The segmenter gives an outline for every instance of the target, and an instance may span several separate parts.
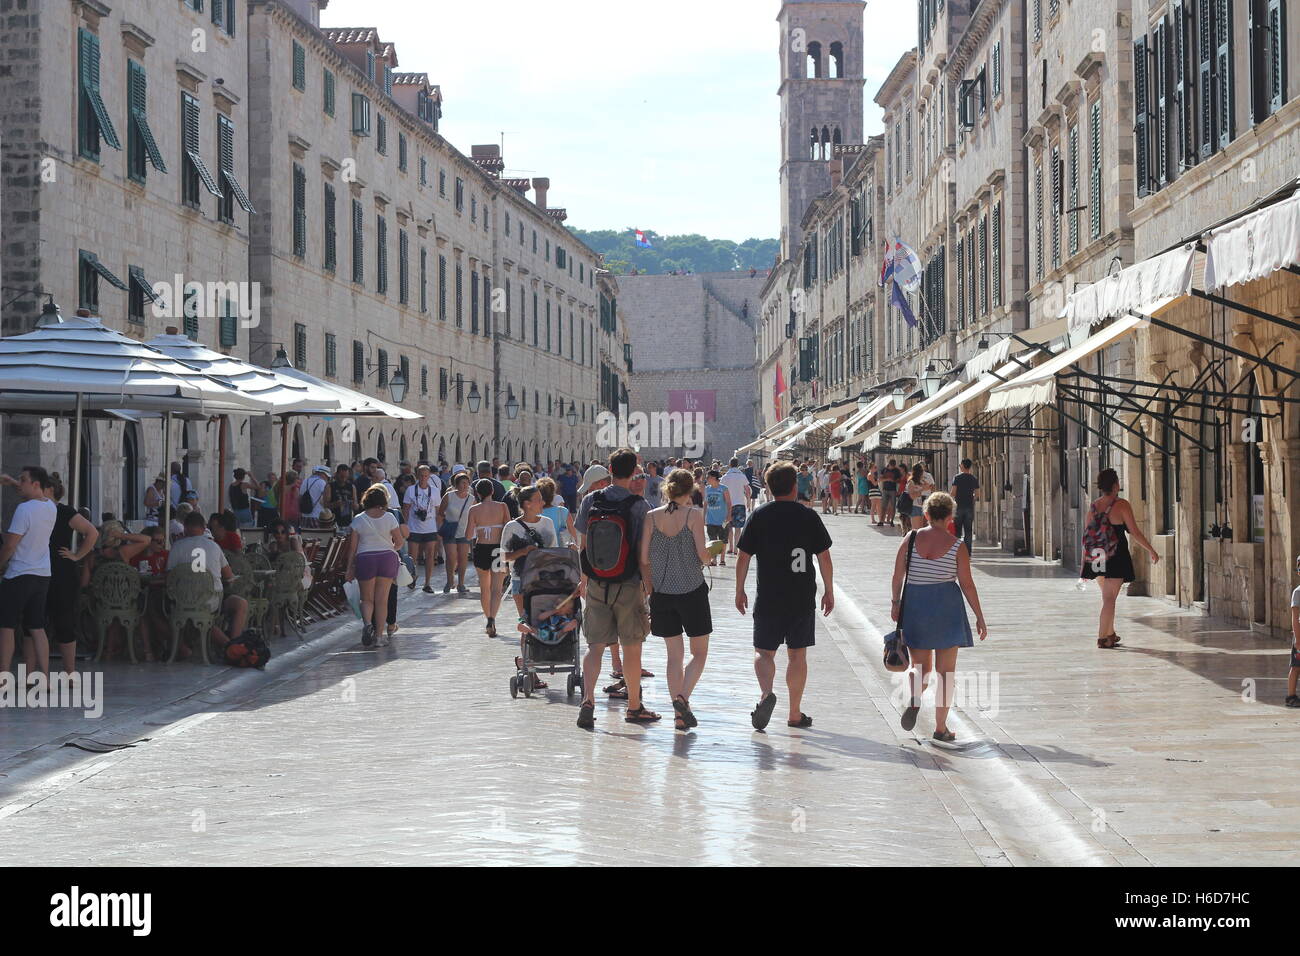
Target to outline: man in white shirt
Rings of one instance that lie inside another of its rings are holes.
[[[427,465],[420,465],[417,470],[417,482],[407,488],[403,503],[403,513],[409,529],[408,543],[411,549],[412,557],[423,558],[425,578],[423,589],[425,593],[435,593],[430,582],[436,562],[440,541],[436,514],[442,498],[440,484]]]
[[[722,485],[730,493],[731,507],[728,537],[728,553],[736,555],[736,544],[745,524],[752,500],[752,487],[746,474],[739,466],[739,459],[734,457],[730,459],[730,466],[720,479]]]
[[[44,467],[28,466],[22,470],[16,482],[8,479],[3,483],[15,485],[22,499],[16,510],[0,547],[0,566],[3,570],[3,578],[0,582],[0,671],[8,672],[12,662],[17,627],[25,627],[33,643],[40,672],[48,674],[49,649],[45,618],[48,589],[51,577],[50,539],[57,517],[57,505],[45,497],[45,490],[51,481]]]
[[[169,551],[167,566],[168,572],[182,564],[212,575],[215,586],[210,609],[230,617],[232,625],[232,635],[237,637],[243,633],[246,625],[248,606],[244,598],[233,595],[223,597],[224,585],[234,580],[234,575],[220,546],[208,536],[206,524],[201,513],[193,512],[184,519],[186,536],[175,542]],[[209,632],[218,645],[223,648],[230,640],[215,622]]]
[[[330,473],[327,466],[318,465],[313,470],[311,475],[303,482],[301,494],[308,496],[312,507],[300,510],[300,523],[302,527],[311,528],[319,527],[320,514],[332,501],[330,489]]]
[[[184,473],[180,462],[171,462],[170,467],[170,479],[169,486],[172,510],[175,510],[184,499],[186,494],[194,489]]]

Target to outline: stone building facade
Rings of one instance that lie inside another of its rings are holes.
[[[755,435],[754,349],[764,277],[737,272],[687,275],[620,276],[621,302],[631,317],[627,322],[631,348],[629,412],[700,414],[703,431],[682,436],[700,440],[692,457],[726,459]],[[693,451],[671,435],[651,434],[640,450],[648,457],[678,456]]]
[[[174,300],[169,318],[154,315],[153,283],[244,283],[248,276],[250,213],[232,182],[247,188],[249,120],[245,25],[241,6],[143,0],[59,0],[0,6],[0,144],[3,150],[0,259],[4,286],[3,335],[32,330],[48,293],[67,315],[84,307],[118,330],[145,341],[171,327],[183,328],[204,344],[247,359],[250,342],[244,328],[209,311],[207,295],[195,302],[188,319]],[[82,453],[82,506],[129,519],[143,517],[142,495],[156,473],[165,470],[159,422],[86,421]],[[217,458],[223,439],[231,462],[247,461],[251,442],[243,419],[175,422],[171,445],[204,502],[214,502],[218,493]],[[59,420],[56,443],[40,443],[37,418],[5,415],[0,457],[6,472],[34,462],[60,472],[71,488],[71,432],[67,420]]]
[[[289,434],[290,456],[331,463],[372,455],[385,459],[583,460],[595,455],[601,354],[623,356],[622,341],[601,323],[600,301],[617,302],[617,282],[602,273],[599,257],[564,228],[566,213],[548,202],[549,179],[506,180],[498,146],[478,147],[464,155],[438,133],[442,94],[425,73],[400,70],[396,48],[370,29],[322,28],[326,0],[53,0],[0,6],[0,142],[4,179],[0,187],[0,272],[5,286],[4,335],[33,329],[44,296],[51,295],[67,314],[83,306],[111,327],[145,341],[173,327],[212,348],[268,367],[282,350],[290,365],[385,400],[397,373],[409,384],[403,405],[425,416],[420,422],[358,421],[354,429],[339,422],[295,418]],[[141,518],[143,490],[165,466],[160,423],[147,419],[87,423],[81,486],[93,517]],[[217,508],[231,468],[280,471],[280,435],[257,416],[176,422],[170,444],[207,509]],[[40,443],[34,418],[4,416],[0,468],[38,462],[67,475],[71,459],[67,423],[60,422],[57,443]],[[179,282],[244,293],[257,307],[246,317],[219,295],[156,302],[155,284]]]

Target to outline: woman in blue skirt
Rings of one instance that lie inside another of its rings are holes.
[[[976,614],[976,629],[982,642],[988,634],[971,571],[969,554],[960,545],[960,540],[946,530],[956,506],[952,498],[944,492],[930,493],[923,508],[927,525],[906,535],[898,553],[892,585],[893,597],[891,616],[897,623],[911,655],[911,698],[900,722],[904,730],[912,731],[920,710],[921,696],[931,672],[937,669],[941,681],[936,691],[936,727],[933,738],[939,744],[953,745],[955,737],[945,726],[952,699],[958,648],[973,646],[972,633],[966,614],[966,601]]]

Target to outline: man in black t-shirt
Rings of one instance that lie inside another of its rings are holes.
[[[973,539],[973,525],[975,513],[975,504],[978,494],[979,482],[972,472],[972,460],[962,459],[960,473],[952,479],[951,493],[956,502],[955,521],[957,537],[965,541],[968,554],[972,553]]]
[[[758,583],[754,611],[755,670],[762,697],[751,717],[754,728],[762,731],[769,721],[777,700],[773,690],[776,652],[783,643],[787,646],[787,686],[790,696],[788,726],[799,728],[811,726],[812,720],[799,709],[807,679],[807,648],[814,646],[817,591],[814,557],[819,565],[824,586],[820,609],[828,616],[834,608],[831,539],[818,513],[797,502],[797,472],[790,462],[774,462],[764,477],[773,500],[752,512],[738,543],[735,605],[743,616],[749,606],[745,586],[751,557],[758,557]]]

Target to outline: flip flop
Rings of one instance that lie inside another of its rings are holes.
[[[773,693],[769,692],[751,714],[751,720],[753,727],[757,730],[764,730],[770,721],[773,710],[777,702],[777,696]]]
[[[800,719],[797,721],[787,721],[787,726],[794,728],[804,728],[811,727],[813,722],[811,717],[801,712]]]
[[[584,702],[581,706],[577,722],[577,726],[581,728],[588,729],[593,728],[595,720],[594,715],[594,705],[590,703]]]
[[[698,721],[695,717],[687,701],[680,695],[673,700],[673,708],[678,718],[685,722],[687,728],[692,728],[698,726]]]

